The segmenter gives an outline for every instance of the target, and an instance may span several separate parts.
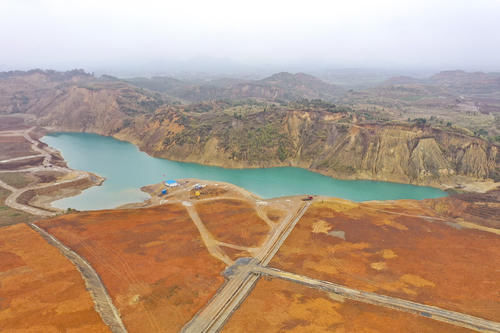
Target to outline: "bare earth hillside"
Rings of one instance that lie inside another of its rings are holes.
[[[133,143],[152,155],[176,160],[196,162],[227,167],[299,166],[342,178],[372,179],[437,186],[445,188],[476,181],[496,180],[500,179],[498,146],[467,130],[448,126],[439,122],[403,122],[391,113],[394,119],[372,119],[378,111],[372,112],[359,101],[354,107],[333,104],[319,100],[304,100],[305,93],[292,97],[293,102],[277,103],[265,98],[241,102],[213,100],[192,104],[171,103],[168,96],[142,89],[112,78],[95,78],[80,72],[58,73],[34,71],[6,74],[0,80],[0,113],[22,113],[31,116],[33,124],[45,126],[54,130],[92,132],[116,137]],[[302,74],[293,75],[281,73],[264,80],[272,86],[290,90],[289,85],[321,91],[315,78]],[[444,88],[431,86],[431,91]]]

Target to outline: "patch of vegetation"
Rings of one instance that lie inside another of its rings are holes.
[[[353,109],[351,107],[344,105],[338,105],[319,99],[311,99],[313,100],[305,99],[301,99],[294,102],[288,103],[288,107],[294,109],[300,110],[315,111],[325,111],[333,113],[346,113],[353,112]]]
[[[483,137],[487,137],[488,135],[488,131],[482,128],[480,129],[479,129],[475,131],[474,130],[474,135],[476,136]]]
[[[422,127],[426,125],[427,121],[427,119],[425,118],[416,118],[411,121],[414,122],[417,126]]]

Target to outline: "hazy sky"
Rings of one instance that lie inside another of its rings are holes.
[[[287,0],[192,0],[164,1],[144,0],[0,0],[0,69],[37,67],[62,69],[78,67],[87,68],[153,64],[166,64],[195,59],[214,58],[225,59],[248,65],[276,65],[309,64],[313,66],[337,67],[434,68],[448,69],[457,68],[488,70],[500,70],[500,0],[422,0],[418,1],[388,0],[299,1]]]

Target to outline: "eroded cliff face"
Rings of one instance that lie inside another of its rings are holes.
[[[202,117],[193,124],[180,125],[177,119],[158,121],[137,120],[131,127],[113,134],[118,137],[138,144],[140,148],[153,155],[170,159],[229,167],[252,167],[295,166],[307,168],[332,176],[350,179],[370,179],[439,186],[452,185],[469,180],[484,180],[495,177],[499,166],[496,146],[478,138],[427,127],[421,128],[415,126],[393,125],[356,124],[340,122],[347,116],[312,112],[292,112],[266,115],[258,114],[244,120],[217,117],[207,124]]]
[[[370,179],[439,186],[493,178],[498,181],[500,170],[500,158],[497,147],[481,139],[449,130],[389,123],[373,124],[358,122],[356,113],[351,112],[298,110],[287,108],[281,108],[247,114],[243,116],[222,111],[199,112],[186,112],[181,108],[164,102],[157,95],[129,86],[122,82],[99,81],[79,74],[71,78],[71,83],[62,84],[56,80],[49,80],[38,72],[26,76],[16,77],[16,84],[0,85],[0,113],[23,113],[36,115],[37,124],[58,130],[91,132],[111,136],[132,142],[148,153],[159,157],[233,168],[248,167],[295,166],[312,169],[331,176],[350,179]]]
[[[161,105],[163,101],[160,96],[128,85],[119,81],[99,80],[90,75],[77,71],[62,73],[37,70],[28,72],[10,73],[0,78],[0,114],[10,114],[19,113],[34,116],[38,125],[53,127],[70,131],[84,131],[110,135],[117,132],[131,123],[131,119],[153,111]]]
[[[163,115],[155,117],[144,115],[129,119],[114,108],[114,103],[109,103],[110,107],[104,112],[91,112],[78,115],[78,108],[61,123],[61,115],[51,114],[41,119],[41,124],[53,126],[64,130],[94,132],[132,142],[151,155],[171,159],[233,168],[252,167],[295,166],[312,169],[331,176],[349,179],[368,179],[437,186],[444,184],[450,186],[469,180],[484,180],[497,177],[498,164],[497,147],[480,139],[441,131],[435,129],[388,125],[368,125],[340,123],[334,119],[329,120],[321,115],[291,113],[278,120],[266,125],[266,120],[231,121],[226,123],[222,118],[219,123],[203,127],[203,119],[194,127],[182,124],[177,114],[170,115],[170,120]]]
[[[477,179],[493,178],[498,167],[497,156],[497,147],[477,138],[469,137],[426,127],[422,128],[392,125],[361,125],[351,124],[345,125],[337,123],[329,124],[319,120],[327,137],[315,143],[304,142],[298,159],[309,162],[309,167],[326,173],[344,178],[362,178],[435,185],[442,183],[453,183],[456,176],[464,176]],[[321,129],[313,128],[312,133],[321,133]],[[303,133],[302,138],[308,136]]]

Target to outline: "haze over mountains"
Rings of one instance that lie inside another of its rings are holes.
[[[500,36],[494,32],[500,30],[498,1],[490,0],[462,1],[403,1],[383,0],[379,1],[357,0],[346,2],[313,0],[307,3],[281,0],[271,1],[255,0],[251,4],[224,0],[208,2],[193,0],[174,3],[154,0],[146,0],[140,4],[135,1],[70,1],[42,0],[38,1],[1,1],[0,6],[0,31],[9,32],[2,35],[2,52],[0,56],[0,65],[3,70],[26,69],[39,67],[63,70],[82,68],[102,74],[135,76],[147,74],[204,73],[227,76],[233,74],[258,74],[267,76],[280,71],[299,72],[313,72],[330,69],[355,68],[383,68],[389,70],[419,70],[434,71],[461,68],[471,71],[499,71]]]
[[[325,79],[321,79],[312,75],[300,72],[295,74],[284,72],[277,73],[259,80],[220,77],[209,79],[203,76],[193,76],[183,79],[166,76],[141,77],[129,78],[124,80],[137,86],[159,92],[190,101],[196,101],[220,99],[235,99],[254,98],[296,100],[301,98],[334,100],[345,93],[350,89],[378,88],[382,89],[391,86],[405,86],[416,85],[433,87],[434,90],[443,89],[449,93],[471,95],[469,94],[494,93],[500,89],[500,73],[467,72],[462,70],[444,71],[426,76],[395,76],[386,78],[389,72],[380,72],[377,76],[375,72],[359,70],[346,71],[345,77],[338,71],[321,72],[318,76]],[[345,79],[353,72],[358,74],[351,75],[349,80]]]
[[[169,95],[185,100],[196,102],[205,100],[232,99],[260,98],[272,100],[285,100],[289,101],[303,98],[316,99],[333,100],[335,96],[339,96],[344,89],[325,82],[313,76],[302,73],[292,74],[285,72],[281,72],[260,80],[224,79],[218,79],[202,83],[196,83],[181,81],[176,79],[165,77],[154,77],[150,79],[139,78],[126,80],[129,82],[141,87],[165,93]]]

